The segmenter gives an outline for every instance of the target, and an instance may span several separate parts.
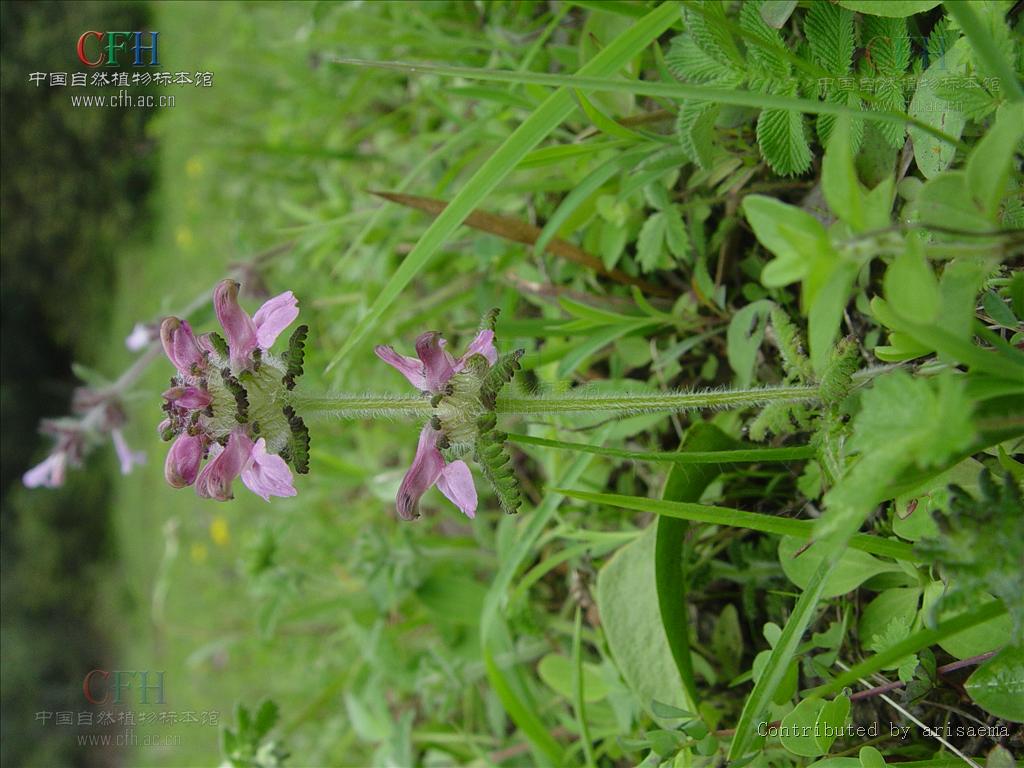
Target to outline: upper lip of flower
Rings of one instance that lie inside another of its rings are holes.
[[[477,335],[462,356],[456,359],[445,348],[446,342],[439,333],[432,331],[421,334],[416,341],[417,358],[400,355],[390,345],[380,345],[375,348],[375,355],[404,375],[411,384],[419,390],[435,393],[441,392],[451,377],[464,368],[469,358],[476,354],[483,355],[492,366],[497,359],[498,353],[494,343],[494,332],[490,330],[482,330]]]
[[[238,302],[239,282],[227,279],[220,282],[214,292],[214,304],[216,315],[224,330],[229,349],[232,368],[238,370],[247,367],[256,349],[268,350],[280,334],[295,320],[299,313],[297,300],[291,291],[286,291],[266,301],[251,318]]]

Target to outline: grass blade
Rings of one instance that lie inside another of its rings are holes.
[[[592,454],[635,461],[658,463],[669,463],[679,465],[694,464],[767,463],[798,461],[812,458],[816,455],[813,446],[801,446],[782,448],[764,448],[694,451],[686,450],[662,452],[634,451],[594,445],[586,443],[568,442],[514,433],[508,433],[507,438],[510,442]]]
[[[394,273],[370,307],[327,366],[328,371],[338,364],[351,350],[364,341],[372,329],[409,283],[426,265],[440,247],[525,156],[577,108],[570,89],[561,88],[545,100],[484,163],[434,221]],[[678,7],[673,3],[666,3],[657,7],[618,37],[579,70],[583,76],[608,76],[615,73],[670,26],[678,18]]]
[[[775,535],[791,536],[807,540],[812,538],[814,521],[791,519],[727,508],[686,502],[677,502],[614,494],[606,494],[575,490],[559,490],[563,495],[579,500],[688,520],[695,522],[744,528]],[[854,534],[849,543],[849,547],[876,555],[920,563],[921,557],[908,543],[865,534]]]
[[[595,75],[581,69],[578,75],[569,75],[528,72],[516,72],[457,66],[336,58],[332,62],[337,64],[367,66],[400,71],[427,73],[497,82],[528,83],[579,89],[583,91],[616,92],[679,100],[699,100],[754,108],[790,110],[811,114],[832,114],[901,125],[911,125],[946,143],[965,149],[965,145],[958,139],[924,122],[901,112],[889,111],[865,111],[839,103],[718,87],[685,83],[630,80]]]
[[[560,238],[554,238],[545,244],[546,250],[550,253],[591,270],[621,284],[639,287],[653,295],[674,296],[673,292],[639,278],[633,277],[618,269],[608,269],[601,260],[575,245]],[[463,221],[464,225],[511,241],[533,246],[543,233],[541,229],[527,222],[488,212],[474,211]],[[425,212],[434,216],[440,215],[448,205],[445,201],[422,196],[373,190],[371,193],[389,201]]]
[[[813,617],[827,579],[844,547],[839,547],[823,560],[794,607],[793,611],[772,651],[761,675],[747,699],[738,721],[728,755],[730,761],[738,759],[746,754],[757,736],[756,723],[766,709],[792,660],[802,637]]]

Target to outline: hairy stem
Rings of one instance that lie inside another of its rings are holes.
[[[718,390],[658,393],[629,393],[602,395],[593,395],[573,391],[545,396],[515,397],[498,397],[496,413],[512,415],[546,415],[562,413],[613,413],[621,415],[630,415],[646,413],[670,413],[688,410],[734,408],[762,405],[774,402],[804,402],[818,400],[819,393],[818,387],[788,386],[740,390]]]
[[[502,415],[551,415],[563,413],[609,413],[622,416],[645,413],[670,413],[688,410],[731,408],[763,405],[774,402],[804,402],[818,400],[819,394],[817,387],[789,386],[740,390],[713,390],[698,392],[632,393],[592,395],[585,392],[573,391],[558,394],[520,397],[498,397],[495,413]],[[432,412],[430,401],[424,396],[394,396],[386,394],[353,395],[344,393],[320,395],[296,393],[291,396],[291,405],[306,418],[318,419],[411,418],[424,418]]]

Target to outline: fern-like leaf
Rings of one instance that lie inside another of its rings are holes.
[[[809,45],[812,59],[833,77],[847,76],[850,72],[855,45],[854,36],[854,18],[852,12],[829,2],[817,2],[811,4],[804,21],[804,33]]]
[[[474,454],[474,459],[493,490],[503,510],[509,514],[516,513],[521,505],[522,499],[518,482],[515,476],[511,458],[505,448],[506,434],[497,429],[495,413],[487,413],[478,418],[478,437]]]
[[[797,175],[809,169],[812,159],[812,154],[807,139],[805,122],[801,113],[792,110],[766,109],[761,112],[757,124],[757,139],[763,156],[771,168],[778,174],[784,176]]]
[[[712,166],[715,154],[714,135],[714,125],[719,113],[718,105],[706,102],[686,101],[679,110],[676,123],[676,137],[686,156],[703,170],[707,170]]]
[[[488,411],[495,410],[497,396],[506,384],[511,381],[516,372],[521,369],[520,360],[526,350],[520,349],[511,353],[500,356],[494,365],[490,367],[481,384],[479,396],[480,401]]]

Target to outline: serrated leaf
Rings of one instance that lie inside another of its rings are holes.
[[[1007,103],[999,110],[995,124],[978,143],[969,156],[966,169],[968,189],[983,214],[992,217],[997,213],[1008,184],[1015,151],[1024,137],[1024,105]]]
[[[665,241],[672,255],[681,260],[689,260],[692,248],[688,232],[681,212],[677,207],[673,206],[664,211],[666,220]]]
[[[853,12],[828,2],[811,3],[804,20],[804,33],[807,39],[813,59],[833,77],[844,76],[850,72],[854,49],[854,25]]]
[[[666,215],[660,211],[648,217],[641,228],[637,242],[637,260],[642,271],[647,272],[653,271],[659,267],[663,254],[665,237],[667,228]]]
[[[739,20],[740,27],[749,34],[745,39],[747,46],[747,68],[758,76],[773,79],[783,79],[791,73],[791,67],[786,57],[786,48],[777,29],[773,29],[766,24],[761,14],[762,1],[752,0],[741,5]]]
[[[777,174],[784,176],[798,175],[808,170],[811,164],[812,156],[807,138],[805,121],[802,114],[793,110],[763,109],[757,121],[756,133],[759,146],[764,159]]]
[[[710,168],[714,159],[714,128],[719,112],[719,106],[711,103],[691,100],[684,103],[679,110],[676,121],[676,138],[687,157],[705,171]]]

